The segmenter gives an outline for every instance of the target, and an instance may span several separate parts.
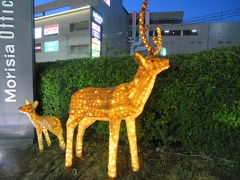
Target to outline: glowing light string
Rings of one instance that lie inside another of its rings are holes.
[[[36,128],[37,134],[38,139],[39,149],[41,152],[44,150],[43,144],[43,140],[42,133],[44,134],[47,142],[48,147],[49,146],[51,146],[51,141],[48,132],[48,130],[57,136],[59,141],[59,147],[60,145],[61,149],[65,149],[65,144],[63,136],[63,132],[61,122],[57,117],[53,116],[40,116],[36,114],[35,110],[39,104],[38,101],[33,102],[32,105],[28,99],[25,100],[25,105],[21,107],[18,108],[20,112],[27,114],[35,128]]]
[[[130,146],[131,159],[133,171],[139,171],[139,165],[137,143],[135,119],[141,114],[153,88],[156,77],[160,72],[169,68],[169,59],[162,59],[155,57],[160,51],[162,42],[160,29],[157,30],[158,36],[153,39],[156,47],[152,48],[149,43],[145,35],[146,27],[143,25],[145,13],[148,1],[144,1],[140,14],[140,31],[142,36],[143,42],[149,53],[148,57],[144,57],[139,53],[135,53],[135,59],[139,67],[137,72],[134,78],[131,82],[118,85],[118,86],[107,88],[87,88],[79,90],[72,95],[70,103],[69,116],[67,123],[67,142],[65,162],[65,167],[69,167],[72,166],[73,151],[73,141],[74,129],[78,124],[78,131],[76,145],[76,157],[82,157],[83,143],[83,138],[86,128],[93,124],[97,120],[108,121],[110,134],[109,137],[109,150],[108,173],[109,177],[113,178],[117,177],[116,164],[118,143],[121,120],[126,120],[128,138]]]

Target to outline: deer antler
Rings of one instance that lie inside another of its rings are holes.
[[[161,31],[159,27],[157,29],[157,37],[153,37],[153,40],[156,46],[154,47],[151,46],[147,39],[146,35],[146,31],[147,27],[144,25],[145,13],[146,8],[148,3],[148,0],[145,0],[142,5],[142,8],[140,12],[139,19],[139,27],[143,42],[149,53],[149,57],[154,56],[156,56],[160,51],[162,43]]]

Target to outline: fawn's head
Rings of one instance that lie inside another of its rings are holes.
[[[145,12],[148,2],[148,0],[145,0],[142,5],[142,8],[139,15],[139,28],[142,38],[142,40],[149,54],[147,57],[142,56],[140,53],[135,53],[135,58],[137,62],[139,65],[140,66],[144,68],[150,72],[157,74],[164,70],[170,68],[169,59],[162,59],[155,56],[160,52],[162,43],[161,31],[160,28],[157,28],[157,37],[154,37],[152,38],[154,43],[155,43],[155,47],[152,47],[148,41],[146,35],[146,29],[149,28],[145,26],[144,23],[145,16]]]
[[[34,113],[36,108],[38,105],[39,104],[38,101],[34,101],[31,105],[31,103],[27,98],[25,101],[25,105],[21,107],[18,108],[19,111],[23,113]]]

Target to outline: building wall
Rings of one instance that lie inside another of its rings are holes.
[[[179,36],[162,36],[163,40],[163,47],[167,48],[167,54],[178,54],[192,52],[197,52],[201,51],[206,50],[207,45],[208,33],[208,26],[205,25],[207,24],[196,24],[198,25],[191,24],[187,25],[181,24],[177,25],[173,25],[169,26],[170,25],[163,25],[159,27],[163,30],[161,31],[167,30],[171,31],[172,30],[181,30],[181,35]],[[183,30],[197,30],[198,34],[196,35],[183,35]]]
[[[150,13],[150,20],[149,18],[150,28],[147,32],[147,36],[155,34],[156,27],[160,26],[163,33],[163,47],[167,47],[167,54],[173,54],[190,53],[202,51],[221,46],[228,46],[240,43],[240,22],[226,23],[209,23],[187,24],[182,24],[183,12],[174,12]],[[125,53],[129,53],[129,44],[131,44],[131,53],[144,50],[145,48],[139,39],[138,26],[138,24],[129,24],[130,21],[137,22],[138,18],[138,12],[136,16],[136,21],[133,21],[132,16],[126,11],[122,5],[122,0],[111,0],[111,5],[109,6],[102,0],[58,0],[36,7],[35,12],[36,14],[65,6],[69,6],[73,9],[89,5],[100,13],[103,19],[102,30],[102,55],[113,55],[125,52]],[[50,61],[58,59],[64,59],[84,57],[90,57],[90,30],[84,30],[73,32],[69,32],[69,24],[75,22],[86,20],[90,20],[91,14],[90,8],[89,10],[58,16],[36,21],[36,27],[54,24],[59,24],[60,28],[60,32],[58,36],[49,36],[35,41],[42,43],[42,47],[44,52],[43,41],[59,40],[59,52],[45,53],[36,53],[37,61]],[[192,35],[187,35],[183,33],[187,30],[196,30],[198,34]],[[164,34],[165,30],[181,32],[177,35],[172,35]],[[133,33],[128,34],[128,30]],[[164,22],[168,22],[168,24],[163,24]],[[152,44],[154,43],[150,40]]]
[[[150,24],[152,24],[152,21],[159,22],[160,24],[164,24],[165,22],[165,24],[169,23],[174,24],[182,22],[184,14],[184,12],[182,11],[171,11],[169,12],[151,12],[150,15]],[[129,13],[129,18],[130,22],[132,22],[133,18],[133,13],[136,13],[136,21],[138,25],[139,15],[139,13],[135,12],[131,13]],[[133,23],[129,23],[131,24]]]
[[[70,13],[68,14],[64,14],[47,18],[45,19],[36,20],[35,23],[35,27],[41,27],[58,24],[59,26],[59,34],[57,35],[52,35],[44,36],[40,39],[36,39],[35,42],[37,43],[41,43],[42,45],[42,52],[36,52],[36,58],[37,62],[41,62],[59,60],[74,58],[84,57],[88,57],[90,56],[90,52],[89,48],[84,48],[84,52],[83,50],[81,54],[75,54],[71,53],[71,51],[70,47],[76,45],[90,45],[90,31],[88,27],[88,29],[72,32],[70,32],[70,23],[79,22],[87,20],[88,20],[90,24],[90,8],[88,8],[88,9]],[[55,52],[44,52],[44,42],[48,42],[49,41],[59,41],[59,51]]]
[[[240,44],[240,22],[227,22],[223,23],[208,23],[209,27],[209,48],[213,48],[221,46],[229,46],[233,45]]]
[[[103,19],[102,30],[103,32],[102,37],[102,55],[114,55],[115,52],[120,52],[125,49],[128,54],[128,47],[125,43],[125,38],[127,34],[129,26],[128,12],[123,8],[122,4],[122,0],[111,0],[111,5],[109,6],[102,0],[58,0],[39,6],[35,8],[35,14],[42,13],[48,11],[66,6],[69,6],[73,9],[89,5],[100,13]],[[90,56],[89,52],[82,51],[77,54],[71,54],[72,50],[69,46],[85,44],[90,43],[90,32],[89,30],[74,32],[69,32],[69,23],[74,22],[81,21],[86,19],[90,19],[90,10],[85,12],[73,13],[66,15],[66,14],[41,20],[36,20],[36,27],[54,24],[59,24],[60,28],[59,36],[51,36],[45,37],[40,40],[37,39],[36,42],[42,42],[43,47],[43,41],[54,40],[59,40],[60,50],[59,52],[43,53],[36,53],[36,58],[38,62],[43,61],[48,61],[52,59],[63,59],[83,57],[88,57]]]
[[[44,4],[40,5],[36,7],[35,8],[35,14],[43,13],[52,10],[68,6],[70,6],[72,10],[73,9],[78,8],[86,6],[96,6],[98,0],[57,0]]]
[[[167,49],[167,54],[174,54],[191,53],[203,51],[208,50],[212,48],[223,46],[229,46],[233,45],[240,44],[240,22],[226,22],[222,23],[209,23],[187,24],[167,24],[151,25],[150,31],[154,31],[155,31],[156,27],[161,27],[162,33],[166,30],[170,31],[179,30],[181,31],[181,35],[176,36],[168,35],[162,35],[162,39],[163,41],[162,46]],[[197,35],[184,35],[183,32],[185,30],[197,30]],[[151,45],[153,43],[150,36]],[[142,48],[134,47],[137,49],[141,49]],[[156,33],[154,32],[153,35]]]
[[[125,36],[127,36],[127,33],[129,29],[129,23],[128,12],[124,9],[122,4],[122,0],[111,0],[111,5],[110,7],[106,5],[106,3],[102,0],[97,0],[97,2],[96,6],[94,6],[103,16],[104,21],[103,24],[103,55],[114,55],[114,52],[118,51],[119,52],[124,49],[125,49],[127,45],[125,43]]]

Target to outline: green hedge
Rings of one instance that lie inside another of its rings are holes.
[[[139,144],[145,146],[152,142],[160,142],[164,145],[179,145],[191,151],[198,151],[215,156],[231,159],[240,160],[240,46],[234,46],[232,47],[215,49],[208,51],[199,53],[170,56],[171,62],[171,68],[159,74],[152,93],[148,101],[142,114],[138,117],[137,122]],[[136,72],[137,68],[133,57],[127,56],[117,56],[115,57],[104,57],[92,59],[78,59],[48,63],[41,63],[37,65],[38,93],[38,98],[42,104],[42,110],[45,115],[55,115],[61,118],[65,124],[67,119],[70,97],[76,90],[90,86],[103,87],[114,86],[124,82],[129,82]],[[90,127],[100,134],[108,133],[108,123],[99,121]],[[126,140],[126,134],[121,132],[121,139]],[[123,122],[121,131],[125,131],[125,126]]]

